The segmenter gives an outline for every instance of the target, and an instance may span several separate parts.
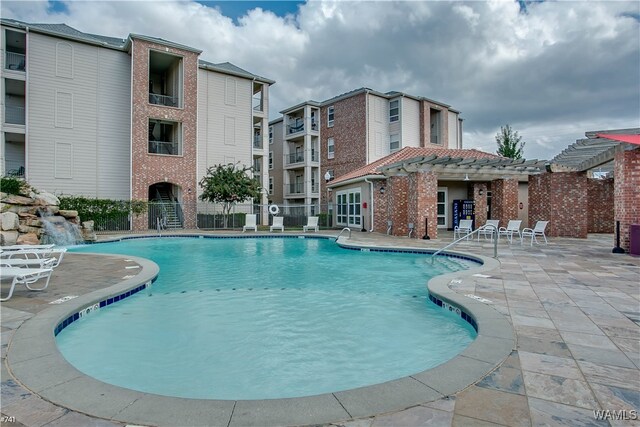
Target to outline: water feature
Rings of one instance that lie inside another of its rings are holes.
[[[45,211],[40,210],[39,212],[40,218],[44,232],[41,238],[41,244],[54,244],[60,246],[66,246],[75,245],[83,242],[84,240],[79,226],[69,221],[64,217],[59,215],[55,216]]]

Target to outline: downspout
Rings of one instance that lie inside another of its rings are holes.
[[[373,188],[374,184],[373,182],[368,180],[368,178],[365,178],[364,181],[369,184],[370,188],[370,228],[369,232],[373,232],[374,230],[374,195]]]

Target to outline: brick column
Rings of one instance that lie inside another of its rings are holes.
[[[388,185],[386,190],[389,194],[387,200],[387,218],[385,220],[385,232],[387,219],[393,221],[392,235],[397,236],[408,236],[408,230],[407,226],[408,222],[408,197],[409,181],[408,177],[393,176],[387,180]]]
[[[414,224],[415,230],[412,237],[421,238],[427,233],[430,238],[437,238],[437,177],[435,173],[431,172],[416,172],[409,175],[408,201],[407,222]],[[425,227],[425,217],[428,221],[428,233]]]
[[[487,184],[479,182],[473,184],[472,189],[473,194],[472,197],[475,203],[475,220],[476,228],[482,226],[486,223],[487,217]]]
[[[588,185],[587,184],[588,198],[587,205],[588,233],[614,233],[615,224],[614,215],[614,206],[615,202],[614,193],[614,179],[587,179]]]
[[[625,150],[620,145],[615,154],[614,179],[615,195],[614,199],[615,211],[615,220],[620,222],[620,246],[627,252],[630,246],[629,234],[630,224],[640,224],[640,149]]]
[[[510,179],[501,179],[492,181],[492,219],[496,219],[500,220],[499,227],[506,227],[509,220],[514,220],[518,218],[518,181],[515,179],[508,178]]]
[[[382,233],[386,233],[388,216],[387,214],[388,210],[389,189],[386,181],[374,181],[373,188],[373,195],[374,223],[372,227],[374,232]],[[380,190],[384,188],[384,194]]]
[[[540,175],[529,176],[529,220],[531,227],[535,226],[536,220],[549,220],[546,232],[547,236],[556,236],[582,238],[586,238],[588,231],[588,199],[587,178],[585,172],[565,172],[561,173],[547,173]]]

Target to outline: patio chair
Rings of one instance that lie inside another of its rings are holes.
[[[0,259],[43,259],[54,258],[56,261],[52,264],[52,268],[57,267],[61,262],[67,250],[66,248],[57,248],[53,247],[51,248],[28,249],[12,250],[6,251],[2,250],[0,253]]]
[[[505,235],[509,241],[509,243],[512,243],[513,235],[515,233],[521,238],[520,226],[522,221],[520,220],[510,220],[507,225],[507,227],[500,227],[498,231],[498,239],[501,235]]]
[[[31,258],[27,259],[19,258],[5,258],[0,260],[0,266],[3,267],[43,268],[54,268],[53,265],[57,262],[57,258]]]
[[[12,279],[10,289],[7,297],[3,298],[0,298],[0,301],[6,301],[10,299],[14,291],[15,286],[18,284],[23,284],[30,290],[38,291],[46,289],[49,283],[53,269],[49,268],[40,269],[12,267],[2,267],[0,274],[0,280]],[[41,280],[46,278],[46,281],[43,287],[37,288],[33,288],[29,285]]]
[[[252,229],[257,232],[256,214],[247,214],[246,217],[246,221],[244,226],[243,227],[243,232],[247,231],[248,229]]]
[[[274,216],[272,225],[270,227],[270,232],[274,232],[274,229],[280,229],[283,233],[284,231],[283,218],[282,216]]]
[[[532,246],[534,241],[539,244],[537,240],[536,236],[542,236],[544,239],[546,245],[548,242],[545,234],[545,230],[547,225],[549,221],[537,221],[534,228],[524,228],[521,233],[521,244],[523,244],[524,236],[531,236],[531,241],[530,245]]]
[[[485,240],[489,235],[492,241],[493,239],[494,229],[495,227],[495,231],[497,231],[499,227],[499,220],[487,220],[484,226],[480,227],[478,231],[478,241],[480,241],[480,237],[481,235],[485,237]]]
[[[455,241],[456,237],[457,234],[458,238],[462,237],[463,233],[467,236],[467,240],[468,239],[468,235],[474,230],[472,230],[473,224],[473,220],[460,220],[459,225],[454,227],[454,239]]]
[[[312,217],[308,217],[308,220],[307,225],[303,226],[303,232],[307,232],[309,230],[313,230],[316,232],[320,231],[319,230],[318,221],[319,217],[315,216],[310,216]]]
[[[39,249],[50,249],[54,247],[56,245],[52,244],[45,244],[43,245],[17,245],[3,246],[0,248],[4,251],[26,250]]]

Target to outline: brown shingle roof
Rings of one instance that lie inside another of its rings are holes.
[[[341,176],[336,178],[330,185],[332,186],[338,183],[357,178],[372,175],[383,175],[378,169],[384,166],[410,159],[420,157],[426,157],[434,155],[441,157],[448,156],[453,158],[496,159],[503,158],[500,156],[474,149],[452,149],[438,148],[416,147],[406,147],[398,151],[371,163]]]

